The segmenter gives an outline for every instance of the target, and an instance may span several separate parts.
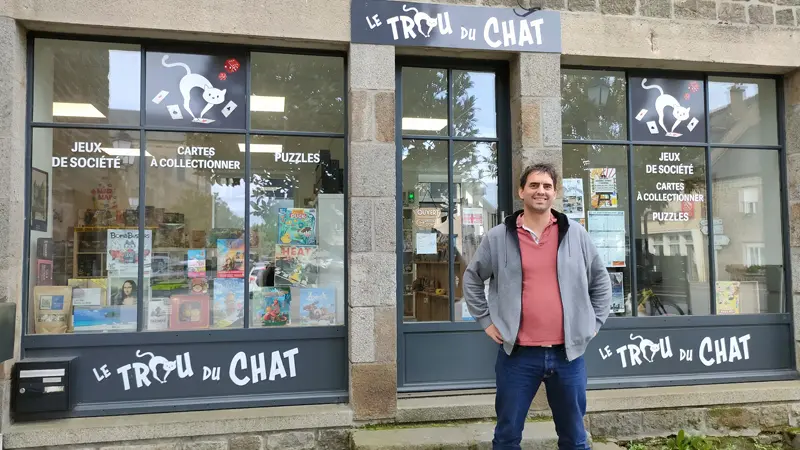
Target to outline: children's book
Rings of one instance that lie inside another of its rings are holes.
[[[240,278],[215,278],[213,288],[214,299],[213,306],[213,328],[242,328],[244,315],[244,279]]]
[[[335,289],[331,287],[323,288],[301,288],[299,293],[300,301],[300,323],[304,325],[335,325],[336,321],[336,306]]]
[[[319,270],[315,256],[318,246],[310,246],[286,245],[276,245],[275,258],[275,285],[282,286],[301,286],[308,287],[313,286],[317,283]]]
[[[316,226],[316,209],[302,208],[279,208],[278,212],[279,216],[278,223],[278,243],[285,245],[317,245]]]
[[[291,298],[291,293],[289,288],[270,287],[262,287],[253,293],[253,299],[251,303],[252,319],[251,327],[281,326],[290,324]]]
[[[243,239],[217,239],[217,267],[218,269],[217,276],[221,278],[243,278],[244,274],[244,257],[245,251]]]

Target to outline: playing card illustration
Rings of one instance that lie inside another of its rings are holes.
[[[695,128],[699,121],[695,116],[687,125],[687,129],[691,132]]]
[[[230,100],[222,110],[222,113],[226,118],[237,108],[237,104]]]
[[[156,104],[160,104],[163,99],[170,93],[166,90],[162,90],[153,98],[152,102]]]
[[[173,120],[178,120],[183,119],[183,115],[182,114],[179,106],[177,105],[168,105],[167,108]]]
[[[673,137],[678,138],[676,137],[681,137],[682,135],[681,133],[669,132],[664,135],[668,137]]]
[[[658,128],[655,121],[650,121],[646,123],[651,134],[658,134],[659,132]]]
[[[637,119],[635,120],[641,121],[647,113],[649,111],[646,109],[642,109],[637,115],[635,118]]]
[[[213,122],[216,120],[205,118],[196,118],[191,121],[197,123],[208,124]]]

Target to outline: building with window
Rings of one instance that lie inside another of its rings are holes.
[[[348,429],[369,421],[406,422],[492,418],[495,347],[468,312],[461,291],[464,271],[486,233],[519,207],[517,178],[527,163],[552,162],[561,171],[557,208],[589,232],[601,253],[614,286],[611,316],[585,353],[589,376],[589,428],[594,436],[659,433],[683,427],[719,431],[730,425],[711,412],[733,406],[758,428],[795,425],[800,421],[798,366],[800,269],[800,53],[796,52],[800,8],[791,2],[646,0],[479,0],[427,3],[362,0],[245,2],[233,8],[210,2],[113,2],[13,0],[0,4],[0,172],[0,305],[0,328],[0,341],[12,357],[0,366],[0,448],[197,443],[234,448],[344,448]],[[543,394],[534,401],[534,414],[546,411]]]

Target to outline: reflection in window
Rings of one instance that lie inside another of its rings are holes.
[[[345,300],[344,253],[345,232],[344,167],[344,143],[342,139],[254,136],[251,141],[250,214],[250,246],[252,266],[248,278],[250,297],[250,327],[255,328],[287,324],[297,326],[344,325]]]
[[[714,219],[717,274],[717,314],[734,314],[779,313],[784,311],[783,244],[781,222],[779,159],[779,151],[718,148],[712,150],[712,170]]]
[[[709,77],[709,101],[711,130],[710,139],[712,143],[769,145],[778,145],[777,116],[777,98],[775,81],[771,79],[757,79],[722,77]]]
[[[140,145],[137,132],[132,135],[116,130],[38,129],[33,130],[32,152],[31,197],[30,274],[29,329],[31,333],[40,334],[121,331],[136,331],[138,294],[138,247],[139,165]]]
[[[139,46],[96,42],[36,39],[34,55],[34,122],[59,122],[128,125],[138,125],[140,105],[140,57]]]
[[[304,55],[267,53],[252,53],[252,92],[250,97],[251,125],[253,129],[292,131],[337,132],[344,133],[344,58]]]
[[[627,98],[625,76],[624,72],[615,72],[563,69],[561,79],[562,131],[563,139],[625,140],[627,136],[626,119],[626,102]]]
[[[710,313],[710,295],[707,233],[705,216],[706,208],[705,153],[703,148],[671,147],[634,147],[635,212],[634,221],[636,228],[638,315],[677,315],[687,314],[698,315]],[[681,240],[692,248],[692,254],[684,256],[680,250]],[[642,242],[655,242],[656,247],[661,246],[658,253],[648,246],[642,246]]]
[[[450,321],[450,280],[451,274],[449,265],[448,150],[447,141],[404,140],[403,145],[402,163],[403,209],[403,255],[404,266],[403,277],[404,315],[406,321]],[[456,273],[463,273],[463,258],[456,258]],[[461,194],[455,194],[459,199]]]
[[[630,262],[629,224],[628,177],[627,148],[619,146],[582,145],[563,145],[563,212],[583,226],[587,228],[605,263],[612,281],[613,290],[611,313],[620,316],[631,316],[633,311],[630,294],[632,286]]]
[[[242,328],[244,324],[245,237],[244,232],[245,193],[244,178],[244,135],[168,133],[147,132],[147,144],[146,179],[145,227],[152,239],[153,270],[145,273],[144,290],[147,317],[144,330],[181,330],[210,328]],[[160,311],[168,311],[166,322],[161,320]],[[179,181],[178,173],[183,173],[183,181]]]
[[[490,72],[469,72],[457,71],[452,71],[454,95],[454,105],[453,118],[455,135],[459,137],[474,137],[493,138],[497,137],[497,128],[495,84],[495,74]]]
[[[448,123],[448,78],[446,69],[402,68],[402,130],[403,134],[445,136],[449,134]],[[464,92],[455,92],[456,96],[464,95]],[[471,128],[463,127],[464,133]]]

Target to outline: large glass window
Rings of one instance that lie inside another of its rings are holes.
[[[402,126],[404,137],[401,163],[403,204],[402,209],[403,249],[402,293],[405,322],[456,321],[473,321],[463,301],[462,282],[463,274],[484,235],[499,220],[497,172],[498,153],[495,73],[487,72],[406,67],[402,69]]]
[[[786,270],[782,216],[783,193],[779,182],[782,150],[778,145],[776,80],[769,78],[746,78],[715,76],[679,76],[666,72],[655,75],[620,71],[563,69],[562,77],[564,212],[585,225],[600,252],[620,255],[620,267],[608,266],[614,285],[612,315],[689,315],[778,313],[786,311]]]
[[[187,53],[178,47],[155,49],[143,55],[139,46],[39,39],[34,43],[34,119],[29,190],[31,194],[28,332],[35,334],[86,333],[344,325],[345,204],[343,179],[346,168],[344,137],[344,57],[253,53],[242,51],[208,54]],[[144,78],[140,64],[144,55]]]

